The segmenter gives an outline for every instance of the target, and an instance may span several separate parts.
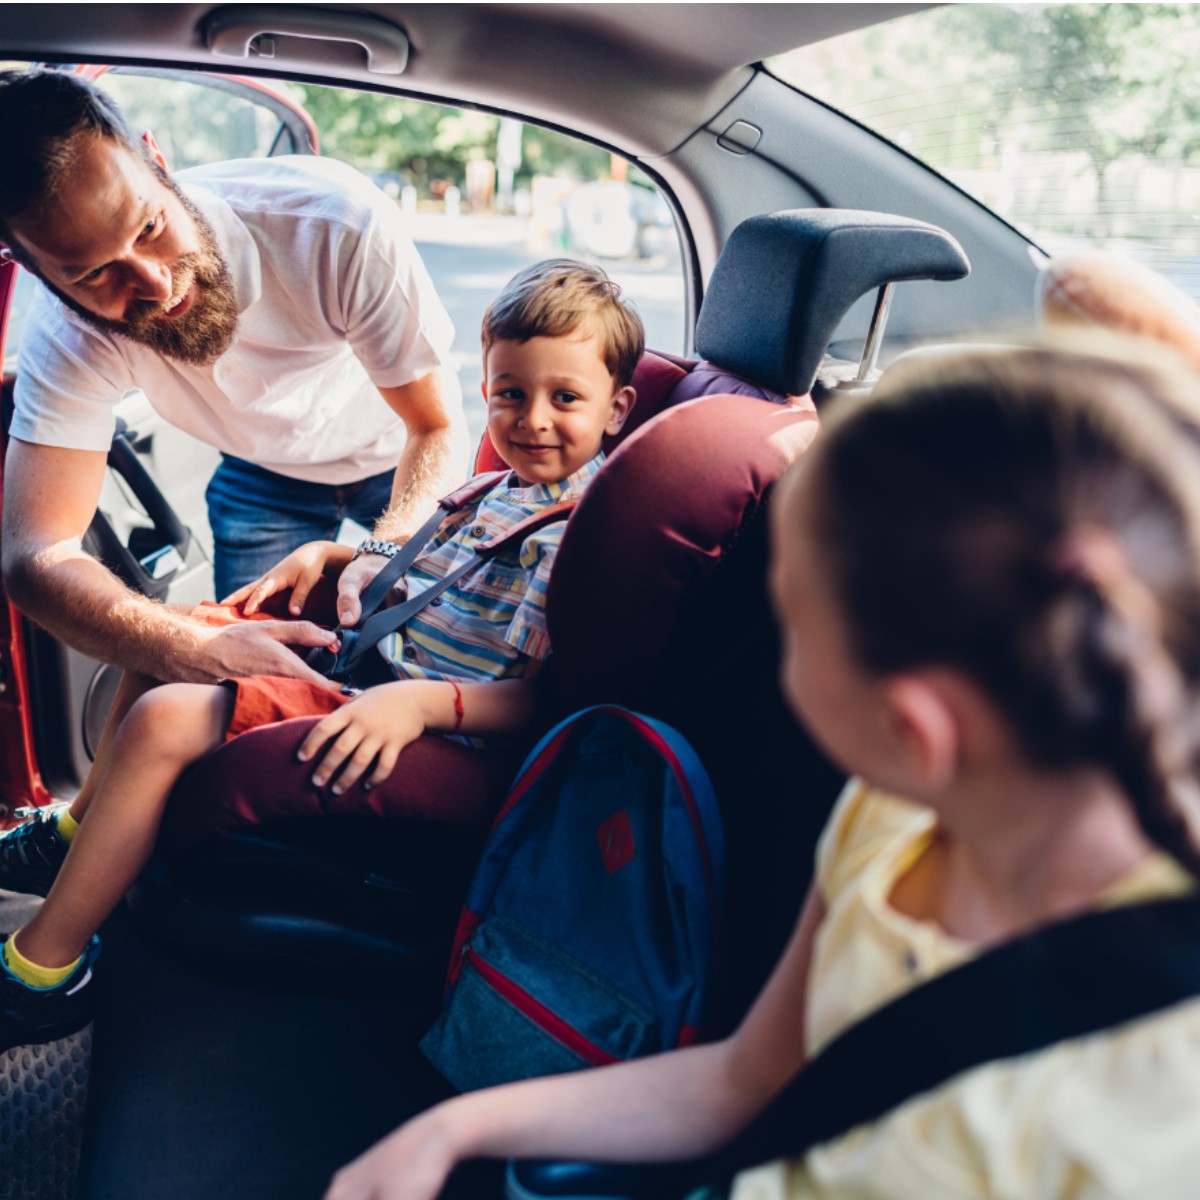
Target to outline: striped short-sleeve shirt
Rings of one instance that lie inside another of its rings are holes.
[[[383,649],[405,678],[480,681],[522,677],[530,661],[544,659],[550,648],[545,619],[545,603],[551,568],[566,521],[547,525],[464,576],[383,643]],[[601,453],[564,480],[550,484],[514,486],[515,474],[508,475],[482,497],[477,505],[449,516],[396,586],[412,597],[454,570],[480,543],[507,533],[514,525],[561,501],[578,496],[605,462]]]

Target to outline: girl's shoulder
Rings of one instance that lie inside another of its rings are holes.
[[[869,866],[879,861],[882,854],[888,851],[899,853],[908,845],[923,842],[935,824],[935,814],[928,808],[878,790],[859,779],[850,779],[837,801],[818,843],[816,859],[816,882],[827,904],[856,881]]]

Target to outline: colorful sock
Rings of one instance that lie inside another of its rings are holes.
[[[56,819],[56,832],[58,836],[69,847],[79,828],[79,822],[73,817],[68,809],[64,809]]]
[[[16,934],[9,936],[3,947],[2,956],[4,965],[10,974],[29,987],[42,990],[52,988],[60,984],[69,977],[79,965],[81,958],[63,967],[46,968],[24,958],[15,945]]]

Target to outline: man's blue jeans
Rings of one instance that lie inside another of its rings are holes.
[[[206,497],[214,544],[215,596],[219,599],[261,575],[300,545],[311,540],[333,540],[342,521],[347,517],[371,529],[390,503],[393,472],[386,472],[356,483],[339,486],[300,481],[267,470],[246,461],[225,454],[207,486]]]

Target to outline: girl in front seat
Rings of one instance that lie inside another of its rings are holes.
[[[804,1063],[843,1030],[914,986],[1031,929],[1091,910],[1192,892],[1200,864],[1185,805],[1200,737],[1200,478],[1193,431],[1181,427],[1197,382],[1082,352],[1031,347],[965,351],[892,369],[869,399],[836,411],[817,443],[780,488],[774,504],[774,596],[785,639],[784,682],[791,705],[832,757],[854,774],[818,846],[816,883],[780,965],[742,1025],[728,1040],[590,1072],[537,1080],[459,1097],[412,1120],[336,1176],[326,1200],[431,1200],[456,1162],[475,1156],[641,1161],[700,1157],[736,1136]],[[1114,1029],[973,1069],[801,1157],[738,1175],[733,1200],[831,1197],[1180,1197],[1194,1195],[1200,1165],[1200,1001],[1190,1000]]]

